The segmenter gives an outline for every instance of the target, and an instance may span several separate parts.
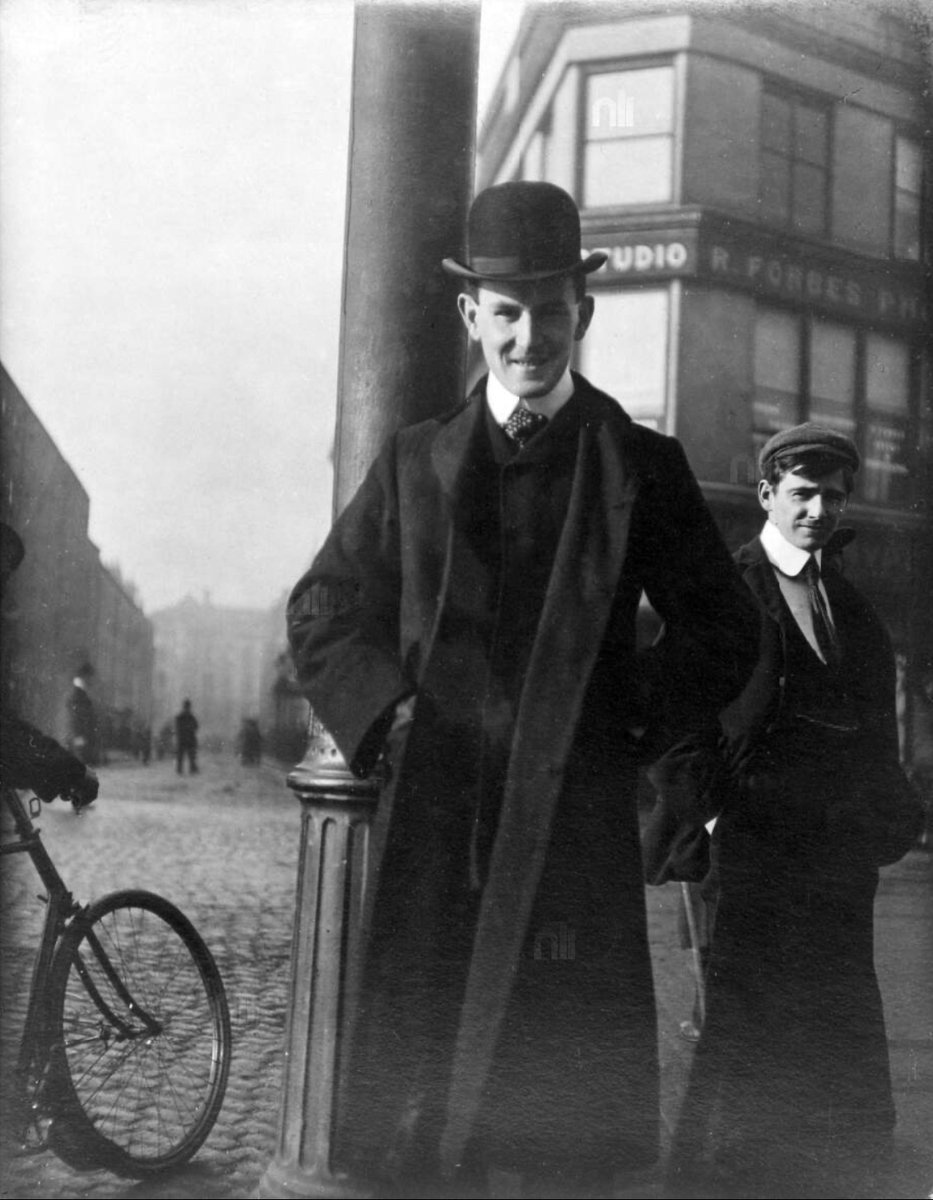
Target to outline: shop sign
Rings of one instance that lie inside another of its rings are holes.
[[[695,229],[671,233],[618,233],[600,243],[589,238],[584,254],[599,250],[607,254],[607,263],[593,275],[597,279],[609,277],[650,278],[695,274],[697,263],[696,251],[697,237]]]
[[[892,277],[892,272],[864,270],[825,262],[816,263],[803,253],[773,252],[712,237],[701,251],[700,274],[714,279],[749,288],[762,295],[822,308],[844,316],[857,316],[886,323],[919,324],[925,320],[925,308],[919,287]]]
[[[928,318],[920,283],[905,277],[902,267],[883,264],[863,267],[847,258],[824,251],[817,260],[810,248],[788,241],[788,248],[775,248],[761,237],[693,228],[633,231],[622,230],[585,236],[584,255],[600,249],[608,255],[606,264],[591,276],[595,280],[634,281],[659,278],[698,277],[846,317],[859,317],[884,324],[923,326]]]

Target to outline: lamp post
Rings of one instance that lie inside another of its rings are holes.
[[[335,453],[334,512],[339,513],[356,489],[383,440],[392,430],[445,409],[463,393],[466,351],[460,317],[439,266],[442,257],[461,246],[472,189],[479,23],[479,3],[430,6],[376,3],[360,3],[356,11],[340,372]],[[373,1194],[367,1183],[334,1166],[333,1153],[339,1121],[340,1079],[359,957],[359,916],[376,864],[371,863],[369,829],[378,800],[379,778],[355,779],[331,737],[312,714],[307,755],[287,781],[302,804],[301,838],[281,1111],[275,1155],[259,1183],[259,1198],[365,1197]]]

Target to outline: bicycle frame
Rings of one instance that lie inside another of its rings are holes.
[[[38,952],[33,967],[25,1022],[15,1070],[18,1100],[23,1106],[16,1118],[20,1121],[19,1140],[25,1147],[31,1125],[37,1140],[36,1150],[44,1149],[45,1139],[38,1123],[43,1114],[38,1103],[49,1063],[49,1051],[44,999],[55,949],[69,920],[81,910],[56,869],[32,819],[39,815],[41,803],[35,796],[29,798],[29,809],[15,790],[3,787],[2,800],[13,821],[16,837],[0,844],[0,856],[27,853],[48,893],[39,897],[47,906]]]
[[[142,889],[115,890],[87,905],[77,904],[54,865],[34,823],[42,808],[36,796],[25,802],[16,791],[2,787],[2,805],[12,819],[12,830],[5,826],[0,854],[27,853],[47,891],[40,898],[47,906],[30,983],[25,1020],[15,1069],[12,1122],[23,1155],[50,1150],[75,1170],[105,1169],[132,1178],[142,1178],[186,1163],[208,1136],[222,1105],[230,1064],[231,1023],[222,978],[207,946],[185,914],[164,897]],[[149,1052],[158,1039],[160,1050]]]

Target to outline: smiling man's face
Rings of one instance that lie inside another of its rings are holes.
[[[783,475],[777,484],[773,485],[763,480],[759,483],[759,499],[768,516],[788,542],[801,549],[812,553],[825,547],[836,528],[846,507],[848,495],[843,469],[815,478],[803,467]]]
[[[593,312],[593,299],[587,295],[578,301],[574,282],[569,276],[530,283],[482,283],[475,297],[465,292],[458,299],[461,314],[472,339],[481,344],[487,366],[505,388],[514,395],[529,400],[546,395],[559,382],[567,367],[574,343],[584,336]]]

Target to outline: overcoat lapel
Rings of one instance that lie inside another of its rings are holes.
[[[783,628],[786,618],[790,615],[783,600],[773,569],[761,544],[757,537],[743,549],[740,562],[746,583],[762,604],[773,619]]]
[[[574,477],[569,506],[524,685],[498,827],[482,901],[455,1052],[447,1124],[441,1144],[442,1167],[449,1173],[456,1169],[476,1115],[508,1000],[546,855],[554,815],[588,683],[601,646],[626,555],[632,508],[638,488],[637,469],[625,452],[625,440],[608,428],[599,408],[585,396]]]
[[[473,468],[475,456],[470,453],[475,441],[485,433],[484,393],[478,386],[466,406],[455,414],[440,431],[431,450],[431,460],[440,488],[443,513],[441,525],[444,550],[439,573],[433,582],[438,598],[431,629],[421,658],[422,668],[417,681],[418,691],[431,694],[438,680],[443,684],[451,669],[449,657],[441,652],[442,640],[438,636],[451,600],[465,584],[476,587],[476,568],[465,541],[456,527],[457,513],[466,507],[467,494],[477,483]],[[396,795],[404,795],[411,775],[421,769],[425,756],[431,756],[432,725],[416,721],[399,751],[400,771],[383,786],[372,829],[368,862],[369,881],[364,900],[361,924],[361,943],[366,946],[373,923],[373,909],[378,900],[382,869],[391,833]],[[462,667],[477,669],[475,659],[463,658]]]

